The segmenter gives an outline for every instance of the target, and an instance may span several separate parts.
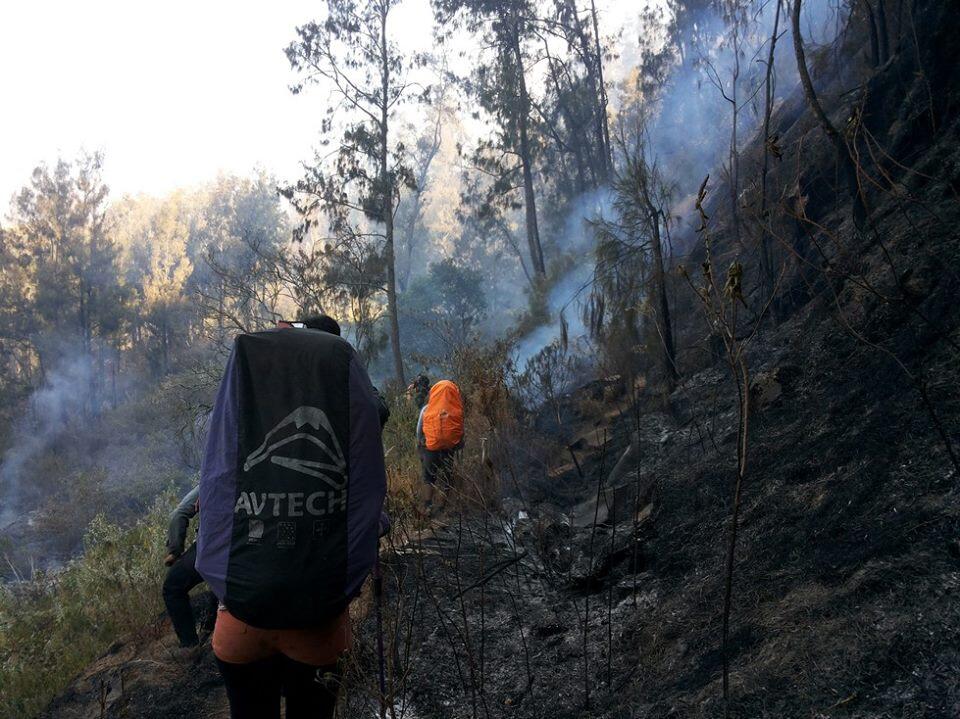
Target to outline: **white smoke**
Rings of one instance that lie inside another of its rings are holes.
[[[0,461],[0,529],[16,520],[24,499],[31,493],[32,463],[54,446],[56,442],[90,407],[95,368],[91,358],[81,355],[61,360],[45,377],[43,384],[31,395],[24,415],[14,428],[11,444]]]
[[[708,172],[717,177],[716,168],[725,161],[730,145],[733,118],[731,100],[734,96],[733,71],[737,60],[729,28],[714,11],[700,15],[696,22],[703,37],[712,38],[701,47],[688,47],[685,56],[670,69],[647,127],[650,157],[674,184],[679,198],[684,198],[695,192]],[[751,12],[748,23],[740,31],[739,77],[735,96],[738,104],[738,149],[742,149],[752,139],[762,120],[763,90],[770,43],[776,18],[776,2],[763,4],[758,13]],[[789,8],[784,4],[780,9],[777,25],[778,38],[774,58],[774,80],[775,104],[795,92],[799,84],[790,31]],[[828,0],[803,5],[801,23],[805,43],[809,46],[828,45],[835,40],[842,26],[843,13]]]
[[[589,294],[589,289],[594,271],[594,257],[595,237],[590,225],[591,221],[609,213],[612,200],[612,192],[607,188],[601,188],[581,195],[572,202],[563,226],[563,231],[557,243],[559,253],[572,259],[573,266],[554,283],[547,295],[547,306],[550,322],[531,331],[518,342],[513,353],[513,359],[516,366],[522,368],[528,360],[561,336],[564,324],[566,324],[568,338],[572,344],[587,335],[587,329],[582,319],[582,303]]]
[[[649,160],[657,165],[674,192],[673,213],[681,215],[681,228],[692,223],[693,198],[706,173],[718,178],[717,168],[726,160],[733,125],[729,102],[707,76],[711,71],[729,97],[731,72],[736,58],[731,44],[718,41],[729,34],[720,17],[705,15],[696,20],[704,35],[716,38],[711,46],[690,52],[671,68],[645,125]],[[547,296],[551,322],[535,329],[518,341],[512,358],[518,367],[559,337],[565,321],[571,343],[586,335],[580,304],[588,295],[594,268],[594,236],[587,222],[603,214],[609,218],[613,193],[606,187],[584,194],[575,200],[565,222],[563,236],[558,244],[559,254],[574,255],[574,267],[557,281]],[[741,104],[737,126],[740,150],[754,137],[762,118],[760,84],[764,78],[764,69],[775,17],[776,3],[767,3],[758,14],[753,15],[742,39],[741,74],[736,96]],[[802,23],[805,44],[826,45],[835,41],[844,21],[842,12],[827,0],[804,5]],[[796,91],[799,83],[789,32],[788,8],[781,7],[778,26],[779,37],[774,60],[777,102]],[[614,67],[621,76],[611,83],[625,88],[633,68],[629,62],[619,62]],[[622,98],[612,98],[614,112],[623,111]],[[639,55],[625,47],[622,58],[639,59]]]

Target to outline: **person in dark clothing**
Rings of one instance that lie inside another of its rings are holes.
[[[224,585],[212,645],[228,697],[231,719],[280,719],[282,698],[287,719],[330,719],[334,714],[341,683],[341,658],[352,648],[353,638],[348,606],[343,606],[335,617],[323,615],[316,624],[285,618],[272,624],[261,617],[243,616],[244,603],[231,603],[230,592]],[[383,453],[379,432],[372,432],[372,409],[377,412],[381,429],[391,413],[379,391],[371,386],[361,364],[352,364],[351,369],[356,368],[362,384],[350,387],[356,394],[342,397],[348,403],[350,421],[348,438],[356,444],[374,438],[376,449]],[[364,492],[382,485],[385,491],[385,476],[381,459],[378,469],[364,471],[363,461],[351,465],[351,481],[359,489],[349,497],[363,500]],[[331,318],[321,315],[292,322],[279,322],[280,335],[315,330],[340,336],[340,326]],[[228,451],[214,441],[208,444],[201,477],[203,491],[216,486],[221,477],[218,463]],[[329,554],[311,548],[303,570],[309,571],[330,561]],[[339,341],[314,337],[301,346],[344,349]],[[204,526],[204,532],[216,526],[217,508],[214,500],[207,503],[208,522]],[[271,613],[283,608],[281,593],[274,590],[267,602]],[[207,572],[207,549],[208,535],[202,534],[200,568]],[[220,419],[220,431],[229,433],[231,440],[240,431],[226,419]],[[324,365],[327,370],[312,381],[328,382],[334,362]],[[335,413],[323,401],[316,412],[324,411],[324,423]],[[267,366],[290,367],[279,358],[275,361],[264,356]],[[269,574],[279,571],[274,564],[264,564],[259,570]],[[380,508],[380,534],[390,524]],[[221,407],[231,407],[231,401],[217,397]],[[287,588],[287,595],[300,598],[300,594]],[[335,430],[328,424],[329,435],[336,441]],[[325,522],[339,521],[334,513]],[[336,467],[313,461],[313,466]],[[313,362],[323,362],[324,357],[314,357]],[[223,387],[234,387],[225,378]],[[211,584],[216,589],[214,574]],[[247,411],[268,411],[255,408]]]
[[[282,691],[286,701],[286,719],[322,719],[333,716],[337,701],[341,680],[341,671],[337,663],[319,667],[294,661],[281,653],[258,661],[242,664],[219,661],[218,665],[224,678],[231,710],[231,719],[280,719],[280,705],[278,699]]]
[[[169,568],[163,584],[163,599],[177,638],[181,647],[192,647],[200,644],[196,628],[196,622],[190,602],[189,592],[204,581],[195,568],[196,554],[196,545],[192,544],[185,552],[184,548],[190,520],[198,513],[199,486],[185,495],[170,517],[167,539],[167,555],[164,562]],[[207,617],[215,617],[216,603],[211,594]]]
[[[431,385],[427,375],[420,373],[413,381],[408,388],[408,392],[413,399],[417,407],[421,408],[427,404]]]
[[[306,316],[299,321],[306,328],[324,331],[337,336],[341,336],[341,329],[338,322],[333,318],[324,314]]]

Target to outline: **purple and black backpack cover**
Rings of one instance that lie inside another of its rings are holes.
[[[316,329],[280,329],[241,335],[235,341],[214,405],[201,471],[200,492],[201,517],[196,568],[231,613],[252,626],[269,629],[320,626],[339,614],[358,593],[374,562],[386,482],[378,408],[371,382],[354,349],[342,338]]]

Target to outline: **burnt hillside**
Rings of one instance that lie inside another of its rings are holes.
[[[790,259],[782,277],[777,322],[761,321],[745,357],[752,377],[748,456],[733,590],[729,653],[732,715],[746,717],[949,717],[960,712],[957,641],[960,556],[956,473],[946,445],[956,446],[960,422],[958,340],[958,141],[956,7],[921,1],[912,10],[916,33],[905,34],[888,62],[873,73],[857,75],[855,59],[868,51],[865,37],[852,34],[818,56],[817,89],[833,123],[845,130],[862,164],[858,170],[869,215],[858,229],[832,146],[826,142],[799,89],[772,117],[782,155],[770,181],[777,201],[770,232]],[[677,281],[682,379],[664,404],[658,386],[643,391],[637,404],[587,389],[568,397],[569,416],[580,418],[574,446],[583,475],[560,446],[546,469],[531,461],[520,487],[505,481],[510,511],[500,523],[462,520],[425,543],[425,555],[398,561],[408,603],[422,583],[433,587],[412,612],[413,649],[403,689],[421,716],[613,717],[721,716],[723,570],[735,481],[738,392],[723,361],[710,362],[706,338],[709,332],[690,288]],[[757,260],[731,243],[722,182],[707,203],[716,272],[727,258],[743,257],[748,278],[760,272]],[[631,472],[611,488],[610,470],[637,431],[640,479]],[[650,482],[653,504],[634,523],[633,484],[644,498]],[[510,569],[465,593],[466,588],[510,561]],[[746,314],[759,312],[763,297],[748,293]],[[706,257],[701,243],[687,263],[694,268]],[[516,461],[523,466],[524,447],[516,447]]]
[[[919,0],[906,8],[888,61],[869,68],[870,43],[855,23],[833,46],[807,52],[820,101],[850,147],[858,191],[852,195],[845,168],[799,87],[771,116],[777,155],[768,179],[769,213],[759,215],[757,184],[748,181],[738,202],[782,260],[775,300],[765,295],[756,233],[734,238],[725,183],[719,175],[706,186],[705,225],[684,263],[691,282],[674,271],[669,280],[680,377],[673,389],[655,372],[627,388],[614,377],[600,377],[562,398],[560,409],[544,409],[536,427],[503,439],[483,469],[498,478],[503,497],[449,512],[440,522],[402,524],[384,552],[390,717],[641,718],[722,717],[724,569],[734,500],[740,411],[735,373],[710,341],[711,325],[693,289],[703,285],[703,261],[723,283],[730,262],[741,262],[743,297],[732,334],[749,372],[749,418],[728,642],[730,717],[938,718],[960,716],[960,515],[954,454],[960,450],[960,236],[960,45],[954,40],[960,13],[955,3]],[[162,626],[116,647],[52,704],[43,717],[225,717],[224,699],[208,648],[185,657],[168,650]],[[340,717],[376,715],[374,623],[367,602],[358,610],[359,640]],[[758,137],[743,151],[745,174],[760,166],[764,142]],[[613,471],[632,443],[634,455]]]

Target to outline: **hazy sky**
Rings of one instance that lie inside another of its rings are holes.
[[[220,172],[248,173],[259,166],[282,179],[296,179],[301,161],[312,157],[327,95],[316,86],[296,97],[287,89],[296,79],[282,50],[293,40],[295,26],[320,16],[322,0],[167,0],[161,3],[138,0],[0,0],[0,217],[5,216],[11,195],[28,182],[31,170],[42,160],[52,164],[60,156],[73,159],[81,148],[105,153],[104,177],[115,198],[126,193],[161,194],[180,186],[195,186],[214,178]],[[393,36],[405,50],[429,50],[433,45],[429,0],[404,0],[393,19]],[[637,11],[633,4],[616,0],[599,0],[604,34],[611,33]],[[458,42],[448,58],[454,70],[467,71],[472,53]],[[609,78],[618,68],[607,67]]]
[[[287,88],[296,79],[282,50],[293,39],[295,26],[315,17],[322,4],[316,0],[169,0],[161,3],[138,0],[0,0],[0,215],[5,214],[10,196],[28,181],[31,170],[40,161],[54,162],[59,153],[70,159],[82,148],[105,151],[105,177],[114,195],[142,192],[161,193],[182,185],[196,185],[212,178],[220,171],[247,173],[256,165],[281,176],[295,177],[300,159],[311,157],[326,96],[317,90],[294,97]],[[405,21],[411,32],[429,39],[430,23]]]

